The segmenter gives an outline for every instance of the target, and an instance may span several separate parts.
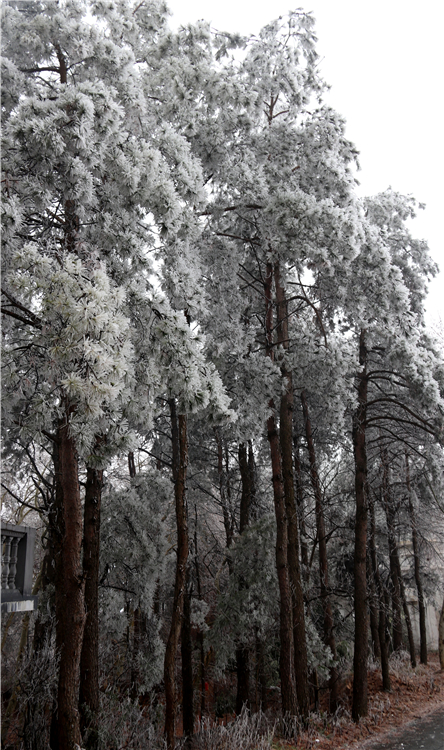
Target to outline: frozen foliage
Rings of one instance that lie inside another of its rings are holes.
[[[22,441],[53,432],[54,421],[68,408],[70,428],[80,454],[92,465],[103,465],[111,455],[135,446],[130,422],[143,431],[151,425],[154,399],[166,390],[169,397],[178,397],[181,412],[207,408],[215,420],[228,413],[228,400],[213,364],[206,362],[200,342],[192,335],[185,316],[174,308],[178,304],[190,313],[198,309],[200,265],[197,241],[200,231],[195,209],[203,202],[202,173],[186,139],[162,115],[152,93],[162,85],[162,66],[156,59],[159,39],[164,32],[163,5],[78,2],[60,4],[49,1],[23,14],[14,4],[3,6],[4,89],[6,105],[3,135],[3,282],[7,291],[5,353],[5,408],[9,426],[20,424]],[[153,253],[169,272],[174,306],[153,291]],[[97,455],[96,435],[101,435],[101,455]],[[140,56],[152,63],[140,65]]]
[[[250,716],[249,712],[244,709],[240,716],[225,726],[215,724],[210,720],[201,722],[196,733],[193,738],[191,747],[195,750],[266,750],[272,747],[274,728],[263,714],[259,712]]]
[[[222,592],[218,602],[216,619],[207,638],[216,650],[218,668],[224,669],[234,654],[237,644],[241,643],[253,646],[257,636],[264,641],[275,630],[278,595],[276,573],[274,562],[275,529],[272,516],[267,516],[248,528],[236,541],[228,552],[231,569],[226,589]]]
[[[100,746],[109,750],[121,750],[121,748],[128,748],[128,750],[145,750],[149,748],[156,750],[165,750],[165,745],[162,740],[161,733],[144,714],[143,710],[128,698],[124,698],[107,690],[102,699],[99,721],[99,738]]]
[[[265,426],[284,395],[294,395],[293,424],[286,447],[294,451],[304,572],[308,666],[327,681],[333,657],[323,642],[315,504],[299,397],[304,390],[312,421],[329,560],[329,583],[339,654],[352,652],[354,470],[350,420],[357,407],[356,374],[361,366],[356,338],[365,339],[367,371],[368,488],[375,497],[381,576],[387,570],[386,531],[381,522],[381,444],[391,455],[391,490],[405,525],[405,449],[410,451],[413,502],[437,506],[442,466],[444,367],[438,344],[424,330],[422,313],[428,278],[436,272],[425,243],[412,238],[407,226],[418,205],[392,190],[360,201],[355,192],[356,149],[347,139],[344,118],[323,103],[312,15],[298,10],[266,26],[258,36],[247,39],[213,32],[205,22],[170,32],[162,0],[44,0],[34,3],[2,3],[3,420],[7,449],[21,466],[9,488],[8,503],[31,500],[22,476],[38,495],[49,525],[48,542],[60,531],[53,518],[59,480],[51,460],[63,420],[67,418],[80,463],[77,527],[81,526],[84,467],[104,469],[100,561],[101,745],[108,748],[161,748],[162,701],[158,699],[171,606],[176,543],[174,486],[171,480],[171,421],[166,406],[174,399],[177,414],[187,414],[189,450],[187,501],[195,510],[195,535],[190,528],[189,585],[194,646],[203,681],[232,668],[243,650],[256,665],[256,693],[266,700],[267,677],[277,684],[279,641],[279,591],[276,571],[272,481]],[[56,663],[49,644],[17,671],[26,742],[45,743],[52,706]],[[227,728],[203,721],[192,741],[196,750],[250,750],[271,747],[273,730],[261,714],[251,718],[245,711]],[[298,735],[300,720],[286,716],[280,728],[287,737]],[[288,341],[277,338],[276,311],[288,321]],[[49,616],[54,591],[49,584],[40,599]],[[248,442],[248,473],[238,444]]]
[[[56,691],[58,667],[58,659],[49,635],[39,649],[32,652],[21,659],[17,665],[15,687],[17,697],[19,714],[23,717],[23,723],[17,733],[17,738],[21,740],[21,747],[31,747],[35,750],[47,750],[49,743],[48,711],[51,711],[56,700]]]
[[[8,279],[10,291],[21,298],[26,306],[34,309],[34,315],[39,322],[23,339],[28,345],[22,349],[17,362],[15,346],[4,352],[4,362],[9,366],[10,380],[5,383],[11,392],[14,407],[25,403],[27,408],[21,420],[21,432],[29,439],[44,430],[51,431],[54,420],[63,413],[64,402],[68,401],[72,407],[70,428],[81,454],[86,458],[91,453],[97,433],[107,436],[107,450],[114,450],[128,440],[122,411],[133,379],[133,348],[130,341],[129,320],[123,313],[124,292],[112,283],[103,263],[88,267],[79,259],[66,253],[58,260],[41,253],[35,244],[28,243],[13,259]]]
[[[165,576],[165,563],[166,553],[169,543],[167,538],[168,528],[166,521],[168,510],[174,503],[173,487],[171,481],[154,469],[143,473],[133,478],[122,490],[111,489],[104,497],[102,532],[102,567],[104,571],[104,582],[133,592],[145,612],[151,612],[154,594],[156,585]]]
[[[230,563],[230,573],[226,587],[219,596],[215,621],[206,638],[215,650],[218,670],[224,670],[233,658],[237,646],[242,645],[254,649],[257,640],[267,644],[276,638],[278,603],[278,590],[274,554],[276,532],[273,516],[266,516],[250,526],[237,539],[227,552]],[[330,649],[324,645],[307,611],[306,620],[307,655],[310,670],[316,669],[321,679],[328,679],[329,669],[333,663]]]

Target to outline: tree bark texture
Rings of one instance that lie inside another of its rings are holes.
[[[267,435],[270,446],[272,470],[272,478],[276,523],[276,564],[280,598],[280,663],[281,697],[283,714],[296,715],[296,697],[294,671],[294,651],[292,609],[292,600],[288,564],[288,528],[285,504],[285,496],[279,438],[276,422],[274,403],[270,402],[272,413],[267,421]],[[268,262],[266,279],[264,287],[266,307],[266,317],[267,353],[274,360],[273,339],[273,313],[272,292],[273,270],[272,264]]]
[[[267,697],[267,685],[265,669],[265,651],[263,639],[260,639],[256,630],[255,641],[256,676],[256,711],[261,710],[265,712],[268,706]]]
[[[191,624],[191,592],[189,582],[189,570],[187,576],[187,581],[184,592],[183,615],[181,633],[182,682],[183,729],[184,736],[188,738],[192,737],[194,730],[193,670],[192,665],[192,647]]]
[[[398,550],[396,539],[394,523],[395,516],[392,504],[386,507],[388,531],[389,535],[390,559],[391,562],[393,557],[393,566],[396,573],[397,587],[399,591],[400,602],[403,610],[407,630],[411,663],[413,668],[416,668],[416,658],[414,641],[410,615],[407,603]]]
[[[217,427],[215,431],[218,459],[218,471],[220,496],[226,539],[226,545],[228,549],[231,545],[234,531],[233,526],[233,520],[231,511],[230,494],[230,489],[228,477],[228,469],[227,462],[224,468],[224,443],[220,431]]]
[[[439,623],[438,648],[439,658],[441,670],[444,670],[444,600],[443,603]]]
[[[371,636],[374,658],[380,660],[381,655],[380,648],[378,627],[379,613],[379,605],[375,582],[372,572],[372,567],[368,560],[367,570],[368,572],[367,579],[369,594],[369,611]]]
[[[307,537],[305,523],[305,509],[304,494],[301,463],[299,453],[299,444],[298,437],[295,433],[293,438],[294,450],[295,484],[296,499],[297,507],[300,538],[302,573],[304,581],[308,586],[310,574]]]
[[[362,329],[360,336],[360,347],[359,356],[362,369],[357,375],[358,405],[353,418],[353,438],[355,473],[356,516],[355,525],[354,572],[354,606],[355,624],[354,647],[354,669],[352,715],[353,719],[357,721],[368,713],[368,692],[367,669],[368,634],[367,595],[366,568],[367,548],[367,463],[366,440],[366,424],[368,379],[366,365],[367,356],[365,342],[365,333]]]
[[[401,598],[405,621],[407,630],[411,663],[412,667],[415,668],[417,664],[416,659],[416,653],[412,627],[410,613],[408,607],[407,601],[400,563],[399,554],[397,554],[398,574],[400,585]]]
[[[376,525],[375,518],[374,503],[369,497],[370,533],[369,543],[372,568],[378,599],[378,628],[379,648],[383,688],[384,691],[389,692],[391,688],[389,669],[389,654],[388,650],[386,612],[385,603],[384,589],[379,570],[376,548]]]
[[[85,737],[87,728],[88,732],[85,746],[87,750],[97,750],[98,746],[99,677],[99,631],[98,620],[99,616],[98,605],[99,566],[100,544],[100,520],[103,471],[87,467],[84,509],[83,568],[83,576],[85,583],[85,601],[86,619],[80,663],[80,695],[79,702],[82,733]]]
[[[416,660],[415,647],[410,615],[407,603],[397,543],[395,529],[395,510],[393,506],[393,501],[389,490],[385,497],[385,509],[387,522],[390,558],[390,570],[394,589],[399,596],[399,602],[402,607],[407,630],[411,663],[414,669],[416,666]],[[402,642],[402,619],[401,621],[400,633]],[[392,567],[394,574],[396,575],[392,575]],[[398,615],[400,618],[400,611]]]
[[[303,409],[307,445],[309,456],[311,481],[315,499],[315,509],[319,556],[320,591],[323,610],[324,643],[330,648],[333,658],[336,663],[336,647],[334,633],[334,624],[329,593],[328,570],[328,562],[322,492],[316,461],[316,455],[309,409],[306,395],[304,390],[301,394],[301,401]],[[330,671],[329,689],[330,693],[330,711],[336,711],[338,698],[338,671],[334,665]]]
[[[247,451],[247,445],[244,443],[240,443],[238,449],[239,466],[241,478],[241,495],[240,512],[239,531],[241,535],[248,526],[249,522],[250,509],[252,490],[251,473],[249,465],[249,461]]]
[[[289,347],[288,308],[284,289],[281,282],[279,265],[275,263],[274,272],[277,308],[277,341],[284,356],[281,360],[281,369],[284,386],[280,407],[280,430],[279,434],[288,531],[288,561],[292,603],[295,675],[298,709],[301,716],[306,717],[309,711],[309,699],[308,662],[306,638],[304,599],[299,558],[299,537],[298,516],[296,507],[293,462],[293,422],[294,400],[292,373],[285,360],[285,353]]]
[[[387,454],[383,451],[381,455],[383,470],[382,495],[383,504],[386,516],[388,538],[392,604],[393,620],[393,651],[401,650],[403,646],[401,589],[399,575],[399,563],[397,551],[395,532],[395,512],[391,495],[389,481],[389,471]]]
[[[56,437],[58,452],[55,468],[56,479],[57,507],[61,508],[60,529],[62,536],[62,544],[55,561],[56,567],[56,591],[55,600],[56,622],[56,644],[60,657],[58,689],[58,704],[56,721],[57,731],[57,750],[75,750],[76,745],[81,746],[80,718],[78,709],[79,697],[80,662],[85,621],[84,590],[81,559],[83,530],[82,507],[79,488],[77,455],[73,439],[69,433],[69,409],[67,406],[65,419],[59,421]]]
[[[416,521],[411,488],[408,454],[406,452],[406,480],[411,528],[412,540],[412,546],[414,561],[414,570],[415,580],[418,596],[419,623],[420,637],[420,663],[426,665],[427,663],[427,643],[426,620],[426,609],[420,569],[420,560]]]
[[[204,636],[203,630],[199,629],[197,637],[199,647],[200,663],[199,667],[200,679],[200,718],[201,722],[206,710],[205,699],[205,659]],[[202,601],[202,592],[200,571],[198,553],[198,543],[197,530],[198,526],[197,513],[197,506],[195,503],[194,508],[195,523],[194,526],[194,561],[195,577],[197,588],[198,601]]]
[[[165,710],[165,733],[168,750],[174,750],[175,742],[176,684],[175,672],[176,668],[176,656],[181,629],[188,554],[188,531],[186,501],[186,477],[188,458],[187,429],[187,419],[185,415],[177,415],[175,401],[170,399],[170,410],[172,426],[172,452],[173,478],[175,490],[176,523],[177,531],[177,555],[172,620],[164,658]]]
[[[253,448],[251,439],[248,442],[248,466],[250,478],[250,492],[249,513],[249,517],[256,518],[257,506],[256,483],[256,466]]]
[[[252,489],[251,482],[251,474],[248,460],[247,447],[246,443],[240,443],[238,449],[238,455],[241,480],[241,493],[240,514],[239,531],[241,535],[248,527]],[[249,690],[249,649],[241,643],[236,647],[236,664],[237,682],[236,705],[236,714],[240,714],[244,705],[248,707],[250,702]],[[240,588],[244,588],[245,582],[241,579],[239,583]]]

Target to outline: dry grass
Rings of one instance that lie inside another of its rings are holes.
[[[191,744],[192,750],[269,750],[272,746],[272,742],[274,731],[274,726],[262,712],[250,715],[248,711],[244,711],[235,720],[226,725],[218,725],[210,720],[204,720],[199,727]]]

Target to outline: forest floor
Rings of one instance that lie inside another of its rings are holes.
[[[276,740],[273,744],[275,750],[350,750],[361,750],[378,740],[384,741],[390,732],[416,719],[424,717],[433,712],[444,708],[444,671],[440,670],[438,655],[429,653],[427,666],[419,665],[413,670],[408,662],[400,660],[392,664],[390,673],[392,689],[390,693],[383,692],[381,674],[379,669],[372,670],[369,674],[369,714],[356,725],[351,719],[351,707],[352,681],[344,683],[342,697],[343,707],[334,718],[322,713],[313,715],[308,729],[300,734],[296,743]]]

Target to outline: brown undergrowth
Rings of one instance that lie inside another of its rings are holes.
[[[371,669],[369,673],[369,714],[356,725],[351,718],[351,705],[352,683],[351,679],[342,686],[342,705],[333,717],[322,711],[311,715],[308,727],[300,733],[296,741],[291,742],[276,739],[273,744],[274,750],[359,750],[365,747],[368,740],[382,739],[391,730],[401,727],[416,718],[424,716],[440,708],[444,708],[444,672],[440,670],[438,656],[430,653],[428,666],[419,665],[413,669],[406,653],[392,658],[390,672],[392,689],[390,693],[383,692],[380,669]]]

